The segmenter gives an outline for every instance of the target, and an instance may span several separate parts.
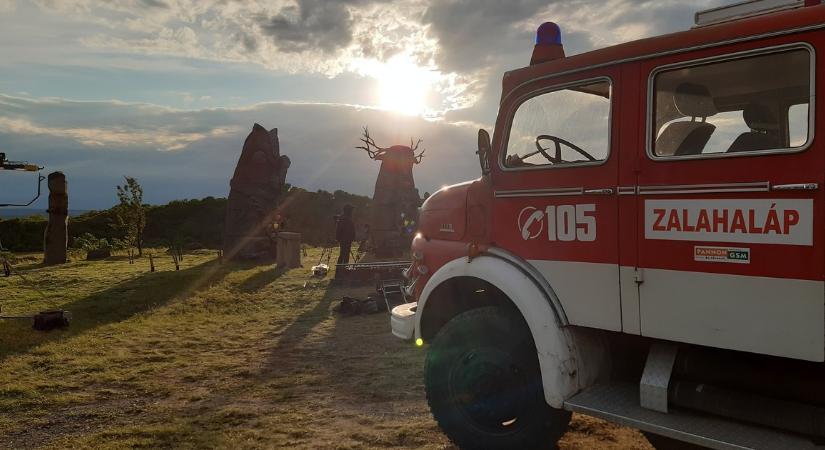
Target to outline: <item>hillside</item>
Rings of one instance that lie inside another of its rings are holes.
[[[202,199],[173,201],[165,205],[147,205],[147,226],[145,232],[146,246],[182,246],[188,248],[220,248],[227,201],[223,198],[206,197]],[[331,242],[334,237],[334,226],[333,215],[339,213],[346,203],[355,206],[354,219],[357,224],[365,223],[370,216],[371,201],[368,197],[351,194],[340,190],[333,193],[325,191],[310,192],[298,187],[290,187],[282,200],[280,210],[287,221],[286,230],[300,232],[304,243],[311,245],[321,245]],[[40,251],[47,220],[42,216],[23,217],[0,219],[0,241],[5,248],[18,252]],[[68,219],[69,245],[72,246],[76,238],[86,233],[109,240],[120,237],[114,226],[115,222],[113,209],[101,211],[90,211]]]
[[[46,209],[21,208],[0,208],[0,219],[7,219],[37,216],[47,217]],[[76,217],[90,211],[86,210],[77,210],[71,209],[68,211],[70,217]]]

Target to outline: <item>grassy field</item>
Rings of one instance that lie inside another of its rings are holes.
[[[55,308],[71,310],[74,317],[71,328],[44,333],[31,330],[29,321],[0,321],[0,448],[370,448],[451,448],[429,414],[424,398],[422,376],[424,351],[390,336],[387,316],[338,317],[331,309],[344,293],[365,296],[370,290],[331,288],[326,279],[305,290],[306,268],[280,273],[268,265],[218,264],[212,251],[187,253],[178,272],[168,255],[157,260],[158,272],[150,273],[145,257],[130,265],[124,256],[96,262],[76,261],[53,269],[36,266],[37,255],[18,260],[18,268],[41,292],[29,288],[20,277],[0,278],[0,304],[4,313],[12,314]],[[559,447],[563,449],[649,449],[639,433],[578,415]],[[315,261],[319,253],[312,250],[304,262]]]

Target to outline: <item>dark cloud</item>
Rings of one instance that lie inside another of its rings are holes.
[[[529,39],[530,34],[513,29],[514,24],[529,18],[536,14],[546,4],[546,0],[520,0],[503,2],[498,0],[447,0],[432,2],[425,12],[422,22],[430,26],[430,30],[439,43],[440,51],[438,62],[444,69],[462,72],[475,70],[501,58],[502,54],[513,49],[512,45],[518,45],[522,51],[525,47],[523,40]]]
[[[148,7],[157,8],[161,8],[168,9],[169,5],[163,1],[161,0],[140,0],[141,4]]]
[[[239,32],[238,35],[239,40],[244,50],[251,53],[257,50],[259,46],[258,42],[256,37],[248,33],[244,32]]]
[[[385,61],[389,59],[394,55],[398,54],[404,51],[404,46],[399,42],[377,42],[367,33],[362,33],[356,40],[362,56],[366,58],[373,58],[381,61]]]
[[[327,53],[346,47],[353,41],[353,19],[350,7],[374,2],[361,0],[340,0],[336,1],[318,0],[298,0],[297,5],[284,7],[276,16],[260,18],[259,26],[263,34],[272,38],[275,45],[283,52],[301,52],[309,50],[320,50]]]

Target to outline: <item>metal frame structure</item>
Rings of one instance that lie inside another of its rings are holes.
[[[37,188],[35,197],[31,199],[28,203],[23,204],[9,203],[0,203],[0,207],[24,207],[29,206],[40,198],[42,190],[42,182],[46,179],[39,172],[44,168],[27,162],[15,161],[10,161],[6,159],[6,153],[0,153],[0,171],[13,171],[38,172],[37,179]]]

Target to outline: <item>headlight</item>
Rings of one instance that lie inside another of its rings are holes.
[[[409,285],[407,285],[402,288],[404,293],[405,297],[410,298],[414,297],[415,286],[418,280],[418,278],[414,279]]]

